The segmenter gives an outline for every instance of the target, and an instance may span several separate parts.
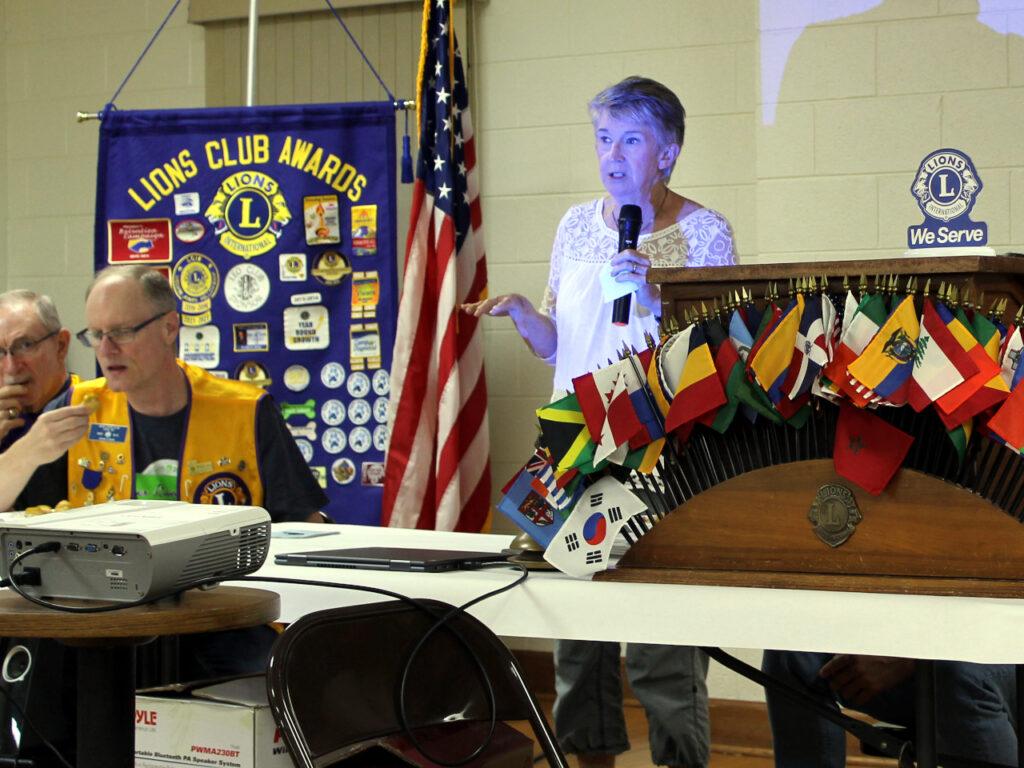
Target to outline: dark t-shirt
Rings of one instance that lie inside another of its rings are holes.
[[[262,398],[257,406],[256,443],[260,474],[264,489],[264,505],[274,522],[301,522],[326,505],[328,501],[298,449],[273,399],[269,395]],[[181,452],[187,408],[177,413],[162,417],[150,417],[131,410],[134,461],[137,496],[149,498],[177,498],[176,464]],[[14,508],[19,509],[38,504],[54,504],[67,497],[67,454],[61,458],[38,469],[16,501]]]

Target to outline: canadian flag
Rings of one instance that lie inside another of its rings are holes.
[[[643,387],[642,372],[634,369],[635,360],[628,358],[596,371],[577,377],[573,380],[575,391],[588,429],[597,444],[594,458],[595,464],[609,457],[614,462],[617,457],[616,452],[620,447],[624,458],[628,441],[644,427],[629,395]]]

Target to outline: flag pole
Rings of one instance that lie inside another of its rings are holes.
[[[249,5],[248,31],[247,67],[246,90],[246,106],[252,108],[255,104],[257,43],[258,33],[258,10],[259,0],[250,0]]]

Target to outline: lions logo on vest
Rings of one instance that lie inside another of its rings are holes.
[[[215,474],[208,477],[200,484],[194,495],[193,502],[201,504],[240,505],[247,505],[252,503],[252,497],[248,487],[242,479],[234,474],[225,472]]]

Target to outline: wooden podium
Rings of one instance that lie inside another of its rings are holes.
[[[636,581],[904,593],[1024,597],[1024,525],[1011,512],[1024,504],[994,503],[983,497],[984,488],[969,487],[949,479],[902,467],[884,492],[875,497],[835,473],[830,457],[776,464],[733,476],[694,496],[663,518],[622,557],[617,568],[597,575],[599,579]],[[986,309],[994,299],[1008,298],[1005,318],[1011,318],[1024,301],[1024,258],[1002,256],[910,258],[890,260],[651,270],[650,282],[661,283],[664,311],[682,320],[684,312],[741,287],[763,297],[770,282],[778,282],[784,291],[790,278],[828,275],[830,294],[842,294],[844,274],[855,288],[861,275],[899,274],[901,290],[910,275],[919,275],[919,290],[930,277],[933,297],[941,280],[969,290],[975,299],[984,291]],[[808,516],[819,490],[829,484],[850,489],[861,519],[846,542],[833,547],[815,534]],[[979,464],[972,476],[984,476],[985,464],[1000,463],[991,473],[1012,478],[1022,457],[976,433],[967,461]],[[814,409],[837,407],[815,397]],[[1015,488],[1003,494],[1012,500],[1020,496]],[[937,418],[926,411],[920,418]]]

